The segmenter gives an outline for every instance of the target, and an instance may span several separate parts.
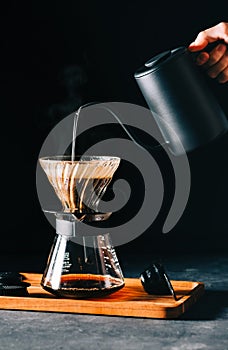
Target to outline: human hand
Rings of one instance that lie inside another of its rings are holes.
[[[216,78],[219,83],[224,83],[228,82],[228,22],[220,22],[220,23],[212,27],[200,32],[197,36],[194,42],[191,43],[188,48],[190,52],[195,52],[203,50],[208,44],[213,42],[220,41],[210,52],[203,51],[199,53],[195,63],[203,67],[211,78]]]

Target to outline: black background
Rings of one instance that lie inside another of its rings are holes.
[[[177,6],[174,2],[136,1],[58,1],[8,1],[1,10],[1,88],[2,162],[1,166],[2,204],[1,252],[29,253],[34,252],[46,253],[53,239],[54,231],[43,214],[36,193],[35,172],[39,151],[45,138],[54,125],[85,102],[94,101],[117,101],[128,102],[145,106],[144,101],[133,77],[134,72],[147,60],[159,52],[175,47],[189,44],[200,30],[207,28],[223,20],[228,22],[228,6],[218,0],[212,8],[208,3],[180,2]],[[227,246],[228,213],[227,202],[227,138],[226,136],[189,155],[192,177],[190,198],[182,218],[171,232],[164,236],[161,231],[169,206],[172,193],[172,181],[168,182],[167,199],[162,212],[150,228],[134,242],[129,243],[119,249],[140,252],[148,250],[157,252],[162,251],[190,252],[201,251],[225,251]],[[228,84],[219,85],[215,80],[207,79],[227,116],[228,114]],[[162,171],[171,171],[162,154],[160,158]]]

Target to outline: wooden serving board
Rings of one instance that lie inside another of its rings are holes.
[[[125,286],[120,290],[108,296],[101,299],[71,299],[59,298],[47,292],[40,286],[42,274],[22,273],[26,281],[32,285],[28,288],[29,296],[25,297],[20,297],[0,296],[0,309],[17,310],[27,310],[34,311],[88,314],[118,316],[167,319],[172,319],[177,318],[194,304],[204,292],[204,285],[202,282],[182,281],[171,281],[178,300],[176,300],[171,296],[157,296],[147,294],[142,287],[140,279],[134,278],[125,278]]]

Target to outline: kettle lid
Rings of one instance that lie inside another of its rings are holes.
[[[141,67],[135,72],[134,76],[135,78],[139,78],[144,75],[148,74],[155,70],[159,68],[165,63],[169,62],[169,61],[177,58],[181,55],[187,51],[186,47],[182,46],[180,47],[162,52],[151,58]]]

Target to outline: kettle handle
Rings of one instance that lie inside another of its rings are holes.
[[[196,60],[198,56],[201,52],[205,52],[210,53],[214,48],[220,44],[223,44],[227,46],[228,49],[228,46],[223,39],[220,39],[216,41],[208,44],[206,47],[201,50],[192,52],[192,51],[189,50],[190,53],[193,58],[193,60],[197,61]]]

